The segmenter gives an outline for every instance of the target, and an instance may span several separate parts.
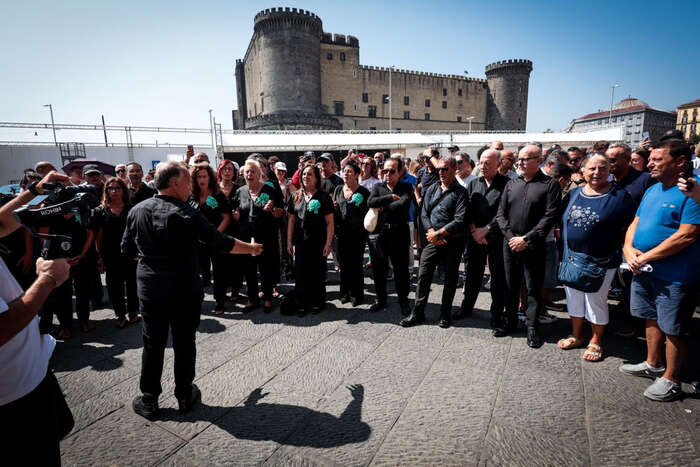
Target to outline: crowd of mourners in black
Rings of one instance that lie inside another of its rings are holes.
[[[595,363],[603,358],[603,337],[611,316],[608,303],[611,293],[618,302],[613,315],[615,334],[628,337],[643,331],[647,340],[647,358],[640,363],[622,365],[619,370],[630,375],[656,378],[643,395],[664,402],[679,397],[681,371],[696,302],[700,256],[700,189],[691,175],[700,168],[697,149],[685,142],[679,131],[671,130],[657,141],[644,140],[639,148],[601,141],[588,148],[528,143],[511,152],[498,140],[479,149],[475,160],[455,146],[427,149],[415,157],[379,151],[370,157],[353,149],[339,162],[330,154],[303,153],[291,178],[285,162],[252,153],[241,166],[227,158],[214,167],[206,154],[189,152],[179,169],[189,173],[188,186],[172,184],[155,189],[153,170],[146,175],[136,161],[116,166],[114,177],[105,177],[97,165],[87,165],[68,174],[73,184],[93,184],[103,196],[86,223],[70,214],[42,229],[46,232],[73,236],[69,278],[52,291],[39,313],[40,333],[53,333],[59,341],[72,338],[73,298],[81,332],[91,332],[90,309],[104,307],[100,273],[105,273],[106,286],[119,329],[144,318],[144,367],[141,380],[142,398],[134,402],[134,410],[148,418],[156,414],[168,320],[163,324],[152,319],[169,314],[157,302],[170,292],[157,284],[187,288],[188,283],[212,288],[215,315],[236,311],[272,313],[277,303],[282,314],[312,315],[324,310],[329,264],[339,274],[340,302],[358,307],[368,302],[364,270],[371,270],[375,293],[367,311],[376,312],[388,307],[387,280],[393,278],[399,311],[398,324],[407,328],[425,322],[429,295],[436,271],[443,283],[438,325],[444,329],[472,314],[481,289],[490,291],[490,326],[494,337],[510,336],[524,326],[529,347],[542,346],[542,325],[558,319],[547,311],[568,312],[572,331],[556,343],[564,351],[583,347],[582,359]],[[179,211],[196,213],[209,227],[195,227],[188,238],[195,253],[161,278],[161,265],[173,263],[156,253],[158,241],[178,243],[178,232],[162,238],[146,238],[149,231],[178,229],[168,216]],[[1,242],[9,247],[2,257],[21,286],[26,289],[35,281],[34,266],[40,245],[26,232],[18,230]],[[186,328],[179,340],[189,342],[187,365],[175,369],[181,407],[189,408],[198,396],[194,376],[194,329]],[[23,188],[42,179],[53,167],[47,162],[25,172]],[[552,292],[563,285],[566,303],[554,303]],[[193,310],[202,304],[198,288],[190,295]],[[462,276],[463,284],[461,306],[452,307]],[[277,285],[293,280],[294,288],[282,295]],[[233,307],[245,285],[246,298],[242,308]],[[163,189],[171,190],[157,202],[145,203]],[[413,307],[409,301],[412,281],[416,284]],[[592,338],[585,339],[588,321]],[[180,326],[171,320],[174,334]]]

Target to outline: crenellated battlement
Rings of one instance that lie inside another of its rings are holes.
[[[271,8],[260,11],[255,17],[254,22],[254,32],[260,32],[285,28],[291,25],[304,25],[310,28],[318,30],[318,34],[322,32],[322,21],[316,14],[309,11],[295,8],[285,7],[279,7],[277,8]]]
[[[328,32],[323,32],[321,39],[322,43],[339,45],[343,46],[359,48],[359,41],[357,37],[351,35],[335,34]]]
[[[465,76],[449,74],[445,74],[425,72],[402,69],[394,68],[391,73],[398,74],[405,74],[413,76],[438,78],[453,79],[468,82],[486,83],[486,79],[474,78]],[[389,67],[384,67],[364,65],[357,67],[361,70],[387,72],[388,73],[390,69]]]
[[[486,66],[485,69],[486,73],[493,72],[499,70],[504,70],[510,68],[516,68],[521,69],[525,68],[528,73],[532,71],[533,65],[532,61],[525,59],[509,59],[492,63]]]

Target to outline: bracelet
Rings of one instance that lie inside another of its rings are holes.
[[[58,282],[54,275],[48,272],[43,272],[39,274],[41,275],[39,276],[47,276],[51,278],[54,282],[54,288],[58,287]]]

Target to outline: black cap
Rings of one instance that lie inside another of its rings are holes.
[[[323,160],[328,161],[330,162],[332,159],[332,154],[328,153],[322,153],[318,158],[319,161]]]
[[[660,137],[659,141],[663,141],[671,139],[677,139],[684,140],[684,134],[680,131],[676,129],[672,129],[667,131]]]
[[[455,145],[451,145],[446,148],[450,151],[458,151],[460,150],[459,146]]]
[[[303,154],[303,158],[306,160],[310,159],[315,158],[315,155],[313,151],[308,151]]]
[[[83,166],[83,174],[86,175],[93,172],[96,172],[102,175],[102,172],[97,165],[93,164],[87,164]]]

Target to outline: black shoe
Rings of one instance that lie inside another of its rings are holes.
[[[460,309],[456,314],[461,316],[462,318],[467,317],[472,315],[473,309],[468,309],[466,305],[464,299],[460,305]]]
[[[527,331],[527,345],[532,348],[538,348],[542,346],[543,342],[538,333],[536,329],[530,326]]]
[[[342,295],[340,299],[341,304],[346,304],[350,302],[351,301],[351,297],[347,294],[343,295]]]
[[[408,317],[401,320],[399,324],[403,327],[411,327],[415,325],[420,324],[425,322],[425,317],[423,313],[416,313],[414,309],[414,312]]]
[[[369,311],[372,312],[377,312],[383,310],[385,307],[386,309],[386,302],[375,302],[374,304],[370,306]]]
[[[354,297],[351,299],[351,303],[353,307],[356,307],[364,303],[364,298],[362,297]]]
[[[248,305],[247,305],[243,308],[242,313],[247,313],[251,312],[260,306],[260,304],[259,302],[255,302]]]
[[[197,386],[193,382],[191,394],[188,398],[178,399],[178,406],[180,413],[187,413],[193,408],[197,401],[201,400],[201,392]]]
[[[495,337],[504,337],[508,334],[507,333],[504,327],[500,326],[492,328],[492,336]]]
[[[441,319],[438,324],[439,327],[442,328],[449,328],[451,325],[452,324],[451,319]]]
[[[411,309],[408,303],[399,303],[401,314],[406,317],[410,315],[411,313]]]
[[[139,396],[134,399],[132,403],[132,407],[135,413],[145,418],[150,421],[155,420],[159,412],[158,402],[150,403],[143,401],[143,396]]]

